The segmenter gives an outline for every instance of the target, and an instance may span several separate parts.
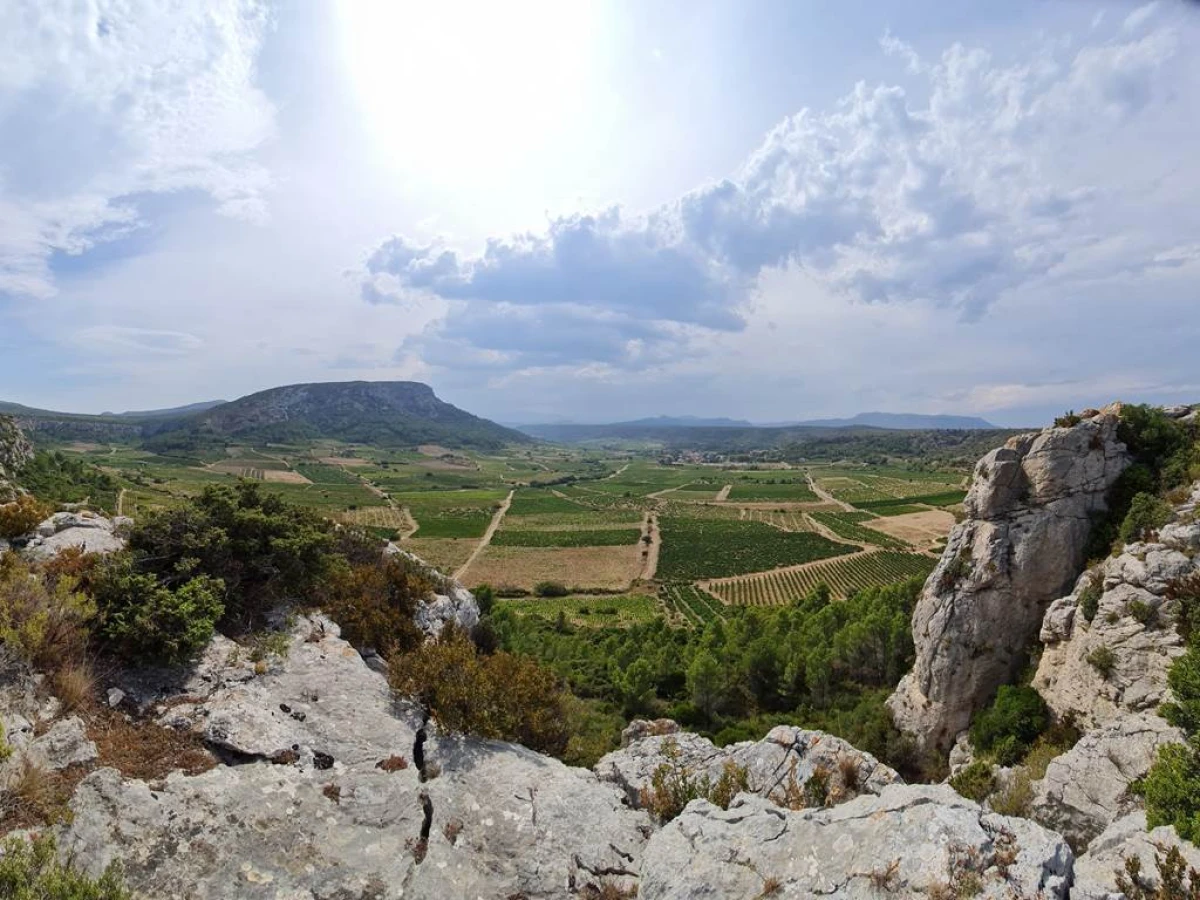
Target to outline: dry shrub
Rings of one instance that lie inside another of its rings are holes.
[[[340,804],[341,792],[341,786],[331,783],[324,786],[322,792],[325,797],[336,804]]]
[[[1118,888],[1130,900],[1200,900],[1200,872],[1189,868],[1179,848],[1174,846],[1167,848],[1159,843],[1156,850],[1157,878],[1143,876],[1141,860],[1136,856],[1127,857],[1124,862],[1124,871],[1116,870],[1116,880]]]
[[[0,539],[12,540],[28,534],[53,513],[53,508],[38,501],[30,495],[23,495],[13,502],[0,505]]]
[[[88,624],[95,616],[95,607],[87,597],[76,591],[74,580],[67,578],[54,579],[49,583],[12,553],[0,556],[0,641],[15,651],[27,662],[39,669],[53,670],[70,661],[83,660],[88,640]]]
[[[62,712],[67,715],[90,708],[95,698],[97,687],[96,677],[90,663],[85,660],[68,662],[51,674],[50,679],[53,692],[62,704]]]
[[[1033,797],[1032,781],[1029,772],[1024,768],[1018,768],[1013,774],[1012,779],[1006,788],[995,794],[989,799],[992,810],[1001,815],[1020,817],[1028,817]]]
[[[0,792],[0,834],[15,829],[58,823],[69,814],[67,805],[76,785],[91,770],[88,766],[76,765],[54,772],[48,771],[24,756]]]
[[[764,879],[763,887],[758,896],[760,898],[765,898],[775,896],[781,892],[783,888],[783,883],[778,877],[770,876]]]
[[[639,805],[663,824],[677,817],[691,800],[703,798],[723,808],[727,808],[738,793],[749,789],[748,773],[745,767],[738,766],[731,761],[726,761],[721,774],[715,781],[706,773],[699,776],[681,761],[679,747],[673,739],[666,739],[661,746],[661,752],[666,761],[657,768],[651,777],[651,784],[639,790]]]
[[[372,647],[384,658],[419,647],[424,636],[414,623],[413,618],[418,603],[424,602],[434,587],[424,570],[402,556],[392,555],[374,562],[347,567],[334,573],[321,604],[324,611],[339,624],[343,637],[357,648]]]
[[[377,762],[375,768],[379,769],[385,772],[390,773],[407,769],[409,765],[408,760],[402,756],[394,755]]]
[[[455,845],[464,827],[462,820],[457,818],[452,818],[443,825],[443,835],[451,845]]]
[[[388,678],[396,693],[416,699],[446,731],[516,742],[549,755],[562,755],[570,738],[566,724],[563,691],[553,673],[529,659],[502,652],[482,657],[473,644],[458,628],[446,627],[439,641],[422,645],[419,649],[392,658]]]
[[[94,715],[89,725],[89,736],[97,745],[99,766],[110,766],[117,769],[126,777],[148,781],[166,777],[172,771],[179,770],[188,775],[196,775],[215,767],[217,761],[206,748],[201,737],[193,732],[165,728],[151,721],[128,722],[123,715],[102,707]]]

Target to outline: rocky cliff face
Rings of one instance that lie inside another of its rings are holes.
[[[12,418],[0,415],[0,503],[10,502],[16,495],[16,487],[12,480],[15,472],[24,466],[33,456],[33,449],[23,433]]]
[[[1172,661],[1184,652],[1184,643],[1175,626],[1178,603],[1168,598],[1168,586],[1175,580],[1200,570],[1195,557],[1200,547],[1200,522],[1192,521],[1200,501],[1200,484],[1189,499],[1175,509],[1175,521],[1161,530],[1156,541],[1129,545],[1080,577],[1073,591],[1052,603],[1044,618],[1039,636],[1045,646],[1033,684],[1058,717],[1070,716],[1083,727],[1095,727],[1132,713],[1155,709],[1167,696],[1167,672]],[[1082,602],[1090,596],[1094,609]]]
[[[965,505],[967,519],[953,529],[939,564],[926,583],[913,617],[916,662],[888,702],[898,727],[916,737],[920,745],[945,752],[999,685],[1014,678],[1051,602],[1070,589],[1080,571],[1093,517],[1106,509],[1106,493],[1130,461],[1117,436],[1118,410],[1111,408],[1089,416],[1073,427],[1056,427],[1014,438],[979,461]]]

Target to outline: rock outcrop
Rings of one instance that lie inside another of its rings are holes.
[[[1167,673],[1173,660],[1186,650],[1175,624],[1178,603],[1167,598],[1170,583],[1199,569],[1191,555],[1200,544],[1200,524],[1180,521],[1161,530],[1158,542],[1132,544],[1081,576],[1073,591],[1050,605],[1039,633],[1045,646],[1033,684],[1058,717],[1070,716],[1083,728],[1095,727],[1122,715],[1156,708],[1167,696]]]
[[[1139,808],[1142,803],[1131,790],[1134,783],[1145,776],[1156,759],[1159,746],[1183,740],[1183,733],[1154,714],[1141,714],[1122,717],[1101,728],[1087,734],[1070,750],[1050,763],[1042,780],[1035,782],[1031,816],[1044,825],[1062,834],[1078,851],[1116,820]]]
[[[1143,874],[1154,887],[1158,886],[1155,857],[1174,847],[1179,849],[1188,867],[1200,870],[1200,849],[1180,839],[1172,827],[1159,827],[1148,831],[1145,813],[1135,812],[1116,821],[1092,842],[1087,852],[1075,861],[1075,882],[1070,894],[1071,900],[1126,900],[1126,895],[1118,890],[1116,873],[1125,871],[1125,860],[1134,857],[1140,860]]]
[[[7,503],[16,498],[17,489],[13,481],[16,472],[24,466],[33,456],[33,448],[12,417],[0,416],[0,503]]]
[[[944,786],[889,785],[878,795],[864,795],[834,808],[788,811],[758,797],[741,794],[726,811],[705,801],[695,801],[651,840],[645,851],[639,897],[645,900],[697,900],[707,898],[779,896],[857,898],[932,896],[1005,898],[1065,898],[1070,881],[1073,855],[1065,840],[1030,821],[991,814]]]
[[[447,624],[452,622],[460,629],[469,632],[480,622],[480,611],[474,595],[457,581],[444,575],[431,567],[417,556],[390,541],[385,549],[385,554],[402,556],[428,569],[433,580],[437,586],[432,596],[418,606],[413,621],[428,637],[437,638]]]
[[[605,885],[633,886],[650,824],[647,814],[626,807],[620,791],[589,773],[510,744],[435,735],[410,705],[393,700],[382,676],[368,668],[331,622],[319,616],[299,619],[291,630],[286,654],[251,664],[233,643],[219,637],[190,671],[144,673],[119,681],[128,702],[157,715],[161,723],[200,732],[227,763],[195,777],[176,772],[156,785],[123,778],[113,769],[99,769],[82,781],[71,802],[72,820],[61,832],[62,851],[93,874],[120,858],[131,886],[148,896],[199,898],[335,898],[566,897]]]
[[[631,805],[638,805],[640,792],[650,787],[653,774],[663,765],[688,773],[689,777],[716,782],[730,765],[745,771],[748,790],[782,805],[843,802],[861,793],[877,794],[888,784],[904,783],[895,771],[845,741],[825,733],[788,726],[776,726],[760,741],[734,743],[721,749],[702,736],[659,726],[649,733],[629,741],[625,747],[602,758],[594,769],[601,779],[619,785]],[[809,787],[815,774],[819,780]]]
[[[1031,643],[1036,639],[1048,604],[1070,589],[1084,563],[1084,552],[1094,516],[1105,510],[1108,490],[1130,462],[1117,434],[1118,412],[1112,407],[1068,427],[1056,427],[1014,438],[979,461],[964,505],[967,519],[953,528],[941,560],[926,583],[913,617],[916,662],[888,702],[898,726],[915,737],[921,746],[945,752],[996,688],[1014,678]]]
[[[128,518],[120,517],[111,519],[98,514],[86,512],[58,512],[40,524],[24,548],[24,554],[32,559],[43,560],[53,558],[69,548],[76,548],[86,553],[111,553],[123,549],[126,543],[123,534],[132,523]]]

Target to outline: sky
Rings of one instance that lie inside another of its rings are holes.
[[[502,422],[615,421],[668,413],[776,421],[881,411],[980,415],[1000,425],[1040,425],[1057,413],[1118,400],[1163,403],[1200,401],[1200,3],[1021,0],[706,0],[258,2],[254,0],[5,0],[0,40],[0,399],[79,413],[168,407],[300,382],[409,379],[427,382],[447,401]]]

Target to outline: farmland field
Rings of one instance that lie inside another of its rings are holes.
[[[787,532],[759,522],[719,520],[665,516],[660,521],[663,544],[659,554],[658,575],[667,580],[688,580],[729,576],[799,564],[857,551],[860,547],[835,542],[819,534],[808,532]]]
[[[642,568],[642,549],[637,545],[602,547],[521,547],[488,545],[466,571],[462,580],[469,588],[488,583],[498,588],[513,587],[530,590],[540,581],[559,582],[572,589],[627,590]]]
[[[388,528],[396,530],[403,530],[411,528],[412,524],[411,519],[401,510],[384,506],[380,507],[369,507],[349,510],[341,516],[342,521],[352,524],[375,528]]]
[[[746,508],[742,517],[750,521],[761,522],[786,531],[814,531],[812,525],[806,518],[803,512],[791,510],[752,508]]]
[[[503,599],[497,601],[498,608],[510,610],[519,615],[536,615],[551,620],[556,619],[561,611],[567,621],[576,626],[591,627],[620,627],[647,622],[662,614],[662,609],[657,600],[650,596],[635,594],[622,595],[587,595],[558,598],[537,598]]]
[[[295,470],[301,474],[311,482],[321,484],[359,484],[358,478],[338,467],[316,463],[301,463],[295,465]]]
[[[577,513],[582,511],[580,504],[556,495],[548,489],[519,489],[514,495],[509,511],[509,515],[516,516],[563,513]]]
[[[727,498],[729,502],[745,501],[749,502],[764,501],[795,502],[816,502],[820,499],[813,493],[804,478],[782,483],[769,483],[757,481],[741,482],[734,482]]]
[[[618,546],[636,544],[641,536],[641,529],[614,529],[584,530],[580,529],[532,530],[501,528],[493,537],[491,543],[496,546],[541,547],[589,547]]]
[[[844,559],[828,560],[800,568],[708,582],[706,587],[726,603],[733,605],[765,606],[782,604],[805,595],[822,583],[829,586],[835,597],[843,598],[851,591],[913,577],[926,577],[936,564],[934,559],[923,554],[888,551],[881,551],[854,555]]]
[[[817,522],[823,525],[842,538],[853,541],[870,544],[889,549],[907,549],[907,544],[902,540],[871,528],[861,523],[872,518],[868,513],[840,513],[814,512],[810,515]]]
[[[402,548],[416,555],[427,563],[445,574],[452,574],[467,561],[478,542],[472,539],[432,538],[413,537],[402,540],[399,544]]]
[[[495,509],[506,496],[505,492],[491,491],[432,491],[393,495],[393,501],[404,504],[418,524],[418,535],[423,538],[479,538],[484,534],[493,516]]]
[[[660,589],[660,598],[664,606],[684,624],[695,626],[702,626],[707,622],[715,618],[724,618],[724,611],[721,603],[704,591],[689,583],[683,582],[671,582],[663,585]]]

